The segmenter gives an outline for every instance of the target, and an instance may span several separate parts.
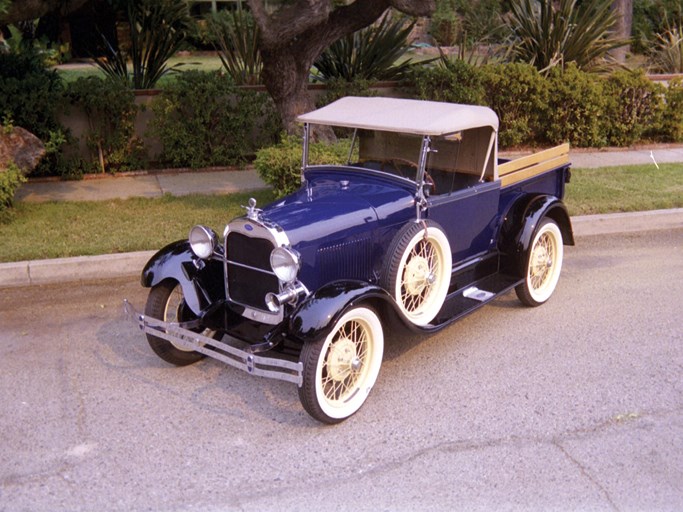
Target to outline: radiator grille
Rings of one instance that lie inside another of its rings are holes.
[[[274,246],[269,240],[261,238],[252,238],[238,232],[228,233],[226,244],[227,270],[227,281],[228,295],[230,299],[242,305],[267,311],[265,297],[269,292],[279,293],[279,281],[272,271],[270,264],[270,254]]]

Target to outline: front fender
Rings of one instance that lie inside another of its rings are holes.
[[[393,302],[390,295],[381,287],[361,281],[337,281],[321,288],[309,297],[299,306],[290,318],[289,325],[289,334],[304,343],[311,342],[328,335],[339,318],[351,307],[365,301],[375,302],[379,304],[386,302]]]
[[[224,270],[222,262],[215,260],[202,260],[193,253],[187,240],[181,240],[169,244],[154,255],[145,266],[141,275],[141,284],[145,287],[152,287],[167,279],[173,279],[181,285],[186,303],[193,313],[200,316],[202,312],[212,304],[225,299]]]
[[[502,239],[500,243],[501,252],[505,257],[504,267],[508,272],[523,275],[525,271],[525,256],[529,250],[538,225],[545,217],[552,218],[557,224],[562,234],[564,245],[571,245],[575,244],[570,218],[565,205],[561,200],[553,196],[541,195],[524,202],[520,202],[513,207],[506,217],[506,221],[502,231]]]

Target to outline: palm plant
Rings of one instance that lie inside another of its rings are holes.
[[[334,43],[323,52],[314,63],[316,70],[314,78],[322,82],[337,79],[342,79],[350,82],[356,80],[398,80],[414,65],[411,59],[397,63],[406,53],[410,47],[407,41],[409,35],[414,26],[414,22],[406,25],[403,20],[399,19],[392,20],[385,16],[379,23],[344,37]]]
[[[238,9],[232,12],[219,13],[208,18],[208,26],[223,66],[227,73],[233,80],[236,85],[256,85],[261,83],[260,77],[263,65],[258,45],[258,29],[252,17],[247,11],[242,9],[240,2]]]
[[[127,16],[130,29],[130,50],[126,52],[114,49],[113,45],[103,36],[105,57],[95,57],[95,62],[107,76],[125,83],[134,89],[152,89],[160,78],[178,66],[167,66],[168,61],[179,49],[185,37],[189,20],[189,14],[186,0],[128,0],[127,5]],[[129,70],[128,60],[130,60],[133,69]]]
[[[614,36],[612,30],[616,22],[616,15],[611,9],[612,0],[596,0],[589,2],[584,2],[579,6],[577,0],[539,0],[514,0],[511,5],[511,11],[507,24],[512,33],[513,41],[509,56],[512,60],[530,63],[544,73],[556,66],[563,66],[570,62],[574,62],[578,68],[585,70],[595,70],[605,65],[608,52],[626,43]]]

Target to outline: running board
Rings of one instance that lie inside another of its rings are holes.
[[[432,324],[426,327],[429,332],[442,328],[472,312],[512,289],[523,281],[519,278],[503,274],[494,274],[448,295],[440,311]]]

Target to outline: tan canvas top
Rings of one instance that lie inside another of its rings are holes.
[[[499,123],[496,113],[488,107],[418,100],[378,97],[344,97],[320,109],[301,115],[297,118],[299,122],[312,124],[407,133],[421,135],[439,136],[479,127],[491,127],[494,131],[498,130]]]

